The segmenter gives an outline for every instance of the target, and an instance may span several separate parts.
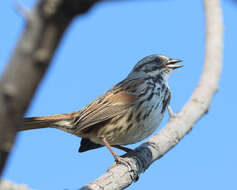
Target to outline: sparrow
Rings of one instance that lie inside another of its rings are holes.
[[[93,149],[105,146],[107,147],[114,157],[116,162],[120,162],[120,158],[111,147],[115,147],[128,152],[132,150],[123,146],[125,145],[134,144],[144,139],[152,134],[157,128],[161,122],[168,105],[170,104],[171,95],[168,84],[168,79],[172,71],[183,66],[182,65],[175,64],[182,61],[178,59],[173,59],[163,55],[153,54],[155,55],[146,56],[137,63],[127,77],[83,108],[81,110],[69,113],[47,116],[24,118],[24,124],[18,131],[45,128],[56,128],[80,137],[81,141],[79,152],[84,152]]]

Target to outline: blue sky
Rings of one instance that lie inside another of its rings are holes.
[[[183,59],[185,67],[174,72],[169,81],[172,94],[171,105],[174,111],[180,110],[191,94],[197,83],[201,73],[204,56],[205,35],[203,6],[201,1],[177,0],[161,1],[149,0],[128,1],[130,0],[97,4],[88,14],[76,18],[68,30],[54,57],[53,61],[34,98],[26,116],[48,115],[75,111],[81,108],[120,81],[125,78],[137,61],[147,55],[154,54],[164,54],[173,58]],[[237,66],[236,62],[237,26],[236,22],[237,14],[237,4],[232,0],[222,0],[224,16],[224,65],[219,90],[213,100],[208,114],[195,124],[194,128],[178,145],[150,167],[130,189],[143,189],[147,188],[166,189],[218,189],[237,189],[236,179],[237,163],[236,136],[237,132],[236,119],[236,99],[237,95],[235,81]],[[114,160],[107,149],[103,148],[81,154],[77,152],[80,142],[79,138],[55,129],[42,129],[31,131],[21,132],[19,135],[5,171],[3,177],[18,183],[23,183],[34,189],[44,190],[65,189],[74,190],[95,179],[107,170]],[[2,1],[0,8],[0,20],[2,25],[0,32],[1,41],[0,56],[0,72],[2,73],[24,26],[24,19],[14,10],[13,1]],[[168,119],[167,114],[157,131],[164,126]],[[21,0],[27,5],[33,4],[34,0]],[[129,147],[136,147],[141,143],[138,143]],[[120,154],[123,152],[115,150]]]

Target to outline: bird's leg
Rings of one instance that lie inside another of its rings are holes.
[[[109,150],[113,156],[115,160],[115,161],[118,165],[119,162],[121,164],[122,163],[126,164],[123,162],[126,162],[122,159],[124,158],[122,158],[115,153],[117,152],[114,152],[114,151],[110,145],[107,141],[105,137],[103,137],[102,140],[104,144]]]
[[[168,108],[168,112],[171,119],[172,118],[176,116],[176,114],[175,114],[169,104],[167,110]]]
[[[105,137],[102,137],[102,140],[104,144],[109,150],[110,151],[114,158],[117,163],[120,162],[121,158],[121,157],[118,156],[107,141]]]
[[[124,151],[128,153],[134,150],[132,149],[118,145],[111,145],[116,148]]]

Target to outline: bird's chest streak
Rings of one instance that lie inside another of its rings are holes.
[[[147,88],[143,90],[140,94],[139,100],[132,105],[128,110],[128,111],[121,116],[118,116],[114,118],[102,127],[101,127],[96,131],[97,135],[92,135],[90,139],[94,142],[101,144],[101,139],[96,137],[104,136],[111,145],[123,145],[132,144],[140,141],[152,134],[156,129],[162,120],[166,109],[168,104],[168,99],[170,95],[169,89],[166,85],[160,84],[152,87],[149,85],[147,85]]]
[[[123,141],[119,143],[124,145],[128,144],[132,144],[140,141],[149,136],[156,130],[163,118],[165,110],[167,106],[166,100],[169,95],[169,89],[165,87],[166,88],[161,89],[160,87],[156,87],[156,88],[150,90],[147,94],[131,111],[131,113],[135,113],[133,115],[133,119],[131,119],[131,123],[126,123],[133,126],[127,132],[124,136]]]

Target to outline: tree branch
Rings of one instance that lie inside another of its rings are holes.
[[[127,160],[127,164],[113,164],[107,172],[97,179],[81,188],[83,190],[89,189],[92,190],[99,190],[103,189],[110,190],[117,190],[126,188],[138,179],[139,175],[147,169],[153,162],[161,157],[178,143],[192,128],[195,122],[196,122],[208,111],[211,100],[218,88],[218,83],[221,72],[222,64],[222,36],[223,30],[221,9],[219,0],[204,0],[204,4],[206,17],[206,50],[203,71],[202,75],[198,84],[191,97],[187,103],[175,117],[171,117],[166,125],[159,133],[155,135],[149,140],[134,150],[134,152],[123,156]]]
[[[31,12],[23,13],[27,21],[25,30],[22,35],[4,72],[0,80],[0,128],[0,174],[1,174],[15,138],[17,129],[22,123],[22,118],[40,81],[44,74],[61,39],[64,32],[74,17],[79,14],[87,12],[92,5],[101,0],[40,0],[35,9]]]
[[[3,190],[30,190],[26,185],[22,184],[15,184],[10,181],[1,179],[0,182],[0,189]]]

